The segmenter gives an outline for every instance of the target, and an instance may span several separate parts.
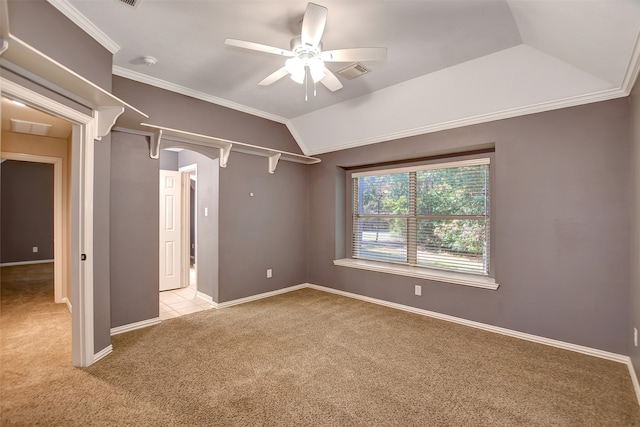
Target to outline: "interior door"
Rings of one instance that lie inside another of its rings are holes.
[[[160,238],[160,275],[159,273],[160,281],[159,291],[181,288],[181,268],[182,256],[181,246],[182,242],[181,235],[181,173],[177,171],[160,170],[160,228],[159,232]]]

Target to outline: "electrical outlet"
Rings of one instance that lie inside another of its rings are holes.
[[[638,347],[638,330],[635,326],[634,328],[634,346],[637,347]]]
[[[421,285],[415,285],[415,295],[417,296],[421,296]]]
[[[272,278],[272,269],[267,269],[267,278]]]
[[[37,253],[38,252],[38,248],[39,247],[36,246],[32,247],[32,249],[33,253]]]

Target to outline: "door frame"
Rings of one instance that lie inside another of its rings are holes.
[[[93,195],[94,173],[94,153],[93,138],[97,124],[96,117],[89,116],[20,85],[4,78],[0,78],[2,94],[72,123],[71,186],[71,221],[70,232],[71,266],[70,273],[72,293],[72,361],[74,366],[83,367],[91,365],[94,361],[93,266]],[[81,255],[85,258],[81,262]]]
[[[63,268],[62,264],[65,260],[62,243],[63,239],[63,211],[62,188],[62,158],[37,155],[23,153],[7,152],[2,151],[0,155],[2,159],[22,161],[37,163],[53,164],[54,168],[54,204],[53,208],[54,224],[54,302],[58,303],[65,303],[69,304],[68,296],[64,294],[63,285]]]
[[[195,246],[195,260],[194,260],[196,280],[195,281],[197,290],[198,265],[197,260],[198,255],[197,234],[197,225],[198,227],[197,215],[198,211],[197,200],[198,185],[197,180],[197,163],[178,168],[182,178],[182,221],[181,228],[182,250],[182,279],[183,287],[187,287],[191,284],[189,275],[190,269],[190,250],[191,246],[190,237],[190,226],[191,222],[190,207],[190,175],[195,171],[196,183],[194,206],[195,217],[196,219],[194,226]]]

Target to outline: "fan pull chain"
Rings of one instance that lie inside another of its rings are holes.
[[[308,101],[308,71],[306,65],[305,68],[305,102]]]

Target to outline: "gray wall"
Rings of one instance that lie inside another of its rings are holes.
[[[186,96],[133,81],[122,77],[113,76],[113,94],[143,111],[150,116],[147,122],[153,124],[255,145],[296,153],[302,152],[285,125]],[[118,126],[149,131],[149,128],[140,127],[137,123],[131,123],[122,118],[118,122]]]
[[[627,355],[628,321],[629,245],[628,226],[629,156],[628,103],[622,99],[493,122],[322,155],[322,163],[310,166],[309,281],[316,284],[550,338]],[[495,276],[500,288],[494,291],[334,266],[332,260],[339,256],[345,241],[340,236],[344,208],[337,209],[336,187],[343,187],[344,167],[469,150],[495,142],[493,227]],[[414,284],[422,284],[422,297],[414,296]]]
[[[111,188],[110,184],[111,164],[111,134],[94,143],[94,216],[94,246],[93,255],[94,281],[93,285],[94,301],[94,351],[97,353],[111,344],[110,336],[111,316],[110,288],[111,284],[111,263],[110,258],[111,254],[110,243],[111,228],[110,211],[110,197]]]
[[[273,175],[267,173],[267,158],[232,152],[227,168],[220,169],[219,286],[219,301],[224,302],[307,282],[306,281],[307,217],[308,180],[308,166],[281,161]],[[270,267],[273,271],[273,277],[267,280],[265,271]]]
[[[123,132],[111,132],[111,144],[110,255],[110,272],[111,328],[158,317],[159,309],[159,162],[150,158],[147,137]]]
[[[4,263],[43,260],[54,260],[54,247],[53,243],[54,233],[54,215],[53,211],[54,201],[54,166],[50,164],[26,162],[22,161],[6,160],[0,166],[1,181],[0,200],[1,235],[0,262]],[[34,253],[32,247],[38,247],[38,252]]]
[[[179,163],[178,159],[179,153],[174,151],[160,150],[159,155],[159,161],[160,169],[165,170],[178,171],[179,167]]]
[[[211,185],[211,189],[199,187],[198,232],[198,289],[219,303],[306,282],[306,228],[308,187],[306,166],[281,161],[274,176],[267,172],[268,158],[232,152],[227,167],[219,169],[219,182],[207,174],[217,170],[217,160],[202,167],[198,158],[198,184]],[[148,159],[148,147],[145,138],[130,134],[126,137],[128,150],[135,150],[136,154],[121,165],[116,150],[122,150],[113,132],[112,157],[112,231],[111,235],[112,277],[112,326],[124,323],[114,320],[122,311],[139,313],[140,319],[130,319],[128,323],[157,316],[158,281],[157,214],[155,219],[137,212],[119,213],[119,207],[133,203],[137,193],[146,193],[156,198],[146,204],[157,209],[158,162]],[[114,77],[114,94],[140,108],[151,116],[149,122],[156,124],[294,152],[300,151],[283,125],[118,77]],[[117,255],[129,251],[127,239],[117,239],[120,230],[115,230],[118,215],[129,222],[133,235],[146,242],[144,250],[153,254],[154,263],[135,262],[133,258]],[[126,299],[125,294],[132,291],[129,286],[139,287],[139,295],[154,293],[155,314],[151,314],[147,301]],[[119,268],[144,279],[125,286],[115,277]],[[118,192],[115,187],[117,179],[134,182],[136,191]],[[217,157],[218,151],[192,145],[192,150],[213,158]],[[189,164],[188,153],[181,152],[180,166]],[[273,268],[273,278],[266,279],[266,268]],[[209,207],[209,217],[203,218],[204,206]],[[116,167],[126,173],[121,177],[116,176]],[[163,143],[162,148],[181,144]],[[147,177],[154,167],[153,181]],[[215,185],[219,185],[219,196],[216,197]],[[117,122],[118,126],[126,127],[127,123]],[[153,287],[145,283],[154,280]]]
[[[107,90],[111,89],[112,54],[90,36],[62,14],[45,0],[9,0],[8,5],[11,33],[48,56],[66,66],[87,79]]]
[[[628,298],[629,304],[629,326],[627,335],[627,339],[629,343],[629,355],[631,356],[637,376],[640,377],[640,347],[633,346],[633,327],[638,328],[640,333],[640,85],[637,81],[630,97],[631,114],[630,112],[631,146],[632,150],[631,157],[631,164],[632,168],[631,181],[632,185],[630,198],[632,202],[631,217],[631,253],[630,257],[631,273],[630,289]]]

